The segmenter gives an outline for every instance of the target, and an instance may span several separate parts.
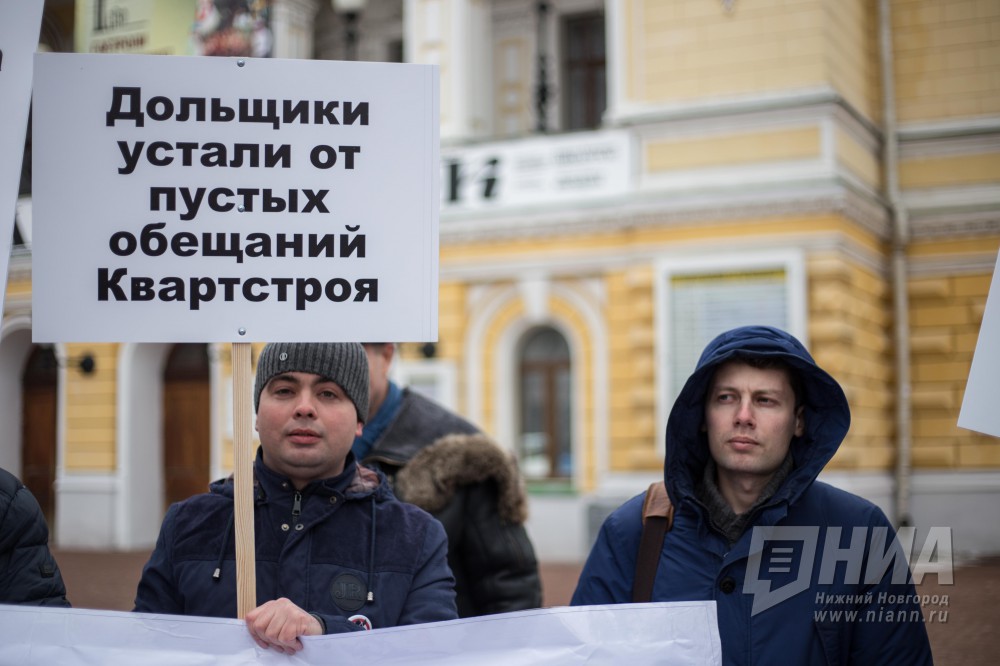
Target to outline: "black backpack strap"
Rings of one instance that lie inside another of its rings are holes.
[[[671,528],[673,519],[673,507],[667,494],[663,480],[649,485],[643,505],[643,530],[636,562],[636,567],[631,601],[638,604],[651,601],[653,587],[666,533]]]

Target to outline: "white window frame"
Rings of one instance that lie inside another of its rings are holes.
[[[405,360],[397,358],[390,367],[390,377],[398,386],[403,387],[413,385],[430,384],[435,386],[435,396],[427,396],[452,411],[458,412],[457,397],[457,370],[454,364],[449,361],[433,359],[423,360]]]
[[[665,446],[664,435],[669,412],[681,387],[672,385],[672,369],[668,356],[670,338],[673,330],[671,281],[673,277],[774,270],[784,271],[786,290],[786,330],[808,347],[807,332],[807,287],[804,252],[794,249],[769,251],[718,254],[688,255],[682,258],[666,258],[656,262],[654,272],[655,322],[655,356],[656,416],[657,420],[656,439],[657,450],[662,452]]]

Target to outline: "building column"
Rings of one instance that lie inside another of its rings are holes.
[[[404,0],[404,30],[405,58],[407,62],[438,65],[440,73],[440,91],[441,138],[445,141],[489,137],[492,132],[492,56],[492,4],[484,0]]]
[[[313,22],[319,9],[319,3],[326,0],[275,0],[272,6],[271,29],[274,36],[274,56],[279,58],[312,59],[314,50],[313,33]]]

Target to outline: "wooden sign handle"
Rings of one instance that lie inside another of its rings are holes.
[[[253,466],[254,456],[251,427],[252,415],[250,398],[252,394],[251,361],[251,343],[232,343],[233,389],[235,508],[235,521],[238,618],[243,619],[256,605]]]

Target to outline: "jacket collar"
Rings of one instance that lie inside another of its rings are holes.
[[[369,415],[369,419],[364,425],[362,434],[356,437],[352,446],[352,451],[358,460],[363,460],[370,452],[373,446],[382,436],[394,419],[402,404],[403,391],[393,382],[389,381],[386,395],[377,412]]]
[[[347,455],[343,472],[337,476],[312,482],[305,487],[301,492],[327,497],[335,494],[348,499],[357,499],[375,495],[377,500],[391,494],[386,479],[381,473],[358,464],[352,452]],[[292,492],[294,486],[290,480],[274,471],[263,463],[262,450],[259,446],[254,463],[254,492],[256,501]],[[210,491],[230,498],[234,496],[234,476],[215,481],[210,486]]]

